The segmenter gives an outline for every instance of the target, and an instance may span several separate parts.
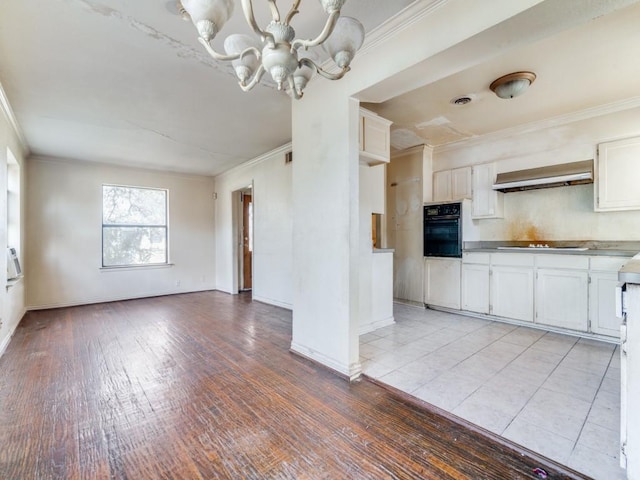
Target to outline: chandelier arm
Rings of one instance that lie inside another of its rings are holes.
[[[271,11],[272,18],[274,22],[280,22],[280,13],[275,1],[276,0],[267,0],[269,4]]]
[[[338,80],[344,77],[345,74],[350,71],[350,67],[348,66],[342,68],[340,72],[334,74],[327,72],[320,67],[316,64],[310,59],[305,57],[300,59],[299,64],[301,66],[307,66],[312,69],[317,73],[327,79],[332,80]]]
[[[295,85],[295,82],[294,75],[292,72],[287,78],[290,87],[289,90],[289,96],[294,99],[298,100],[298,99],[302,98],[303,94],[302,92],[299,92]]]
[[[291,48],[292,51],[296,50],[301,47],[303,47],[306,49],[317,46],[326,41],[327,39],[333,31],[336,23],[340,15],[340,10],[336,9],[331,12],[328,18],[323,30],[317,38],[312,40],[305,40],[297,39],[293,41]]]
[[[275,47],[275,40],[272,34],[268,32],[261,30],[256,21],[253,11],[252,0],[242,0],[242,6],[244,15],[247,22],[254,32],[260,36],[262,40],[268,43],[270,47]],[[271,4],[275,0],[268,0]],[[275,3],[272,4],[275,6]]]
[[[299,12],[298,8],[301,2],[301,0],[295,0],[292,6],[285,19],[284,24],[289,25],[292,19],[295,15],[299,13]]]
[[[251,80],[248,84],[244,85],[240,82],[239,83],[239,84],[241,88],[244,92],[247,92],[257,85],[261,79],[265,72],[265,67],[261,64]]]
[[[219,61],[229,61],[238,59],[246,53],[242,52],[236,54],[224,55],[217,52],[211,47],[210,43],[200,36],[198,39],[200,43],[204,46],[208,53],[215,59]]]

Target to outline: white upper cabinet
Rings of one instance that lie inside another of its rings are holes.
[[[390,162],[390,127],[392,122],[379,116],[374,113],[364,109],[360,109],[359,149],[361,163],[372,165],[377,165]]]
[[[484,218],[502,218],[504,209],[503,192],[494,191],[492,187],[496,178],[496,172],[495,163],[475,165],[472,170],[472,210],[471,215],[473,219]]]
[[[471,167],[462,167],[457,169],[438,171],[433,174],[433,202],[441,202],[460,200],[466,198],[471,198],[472,191],[471,178]]]
[[[451,192],[451,170],[446,170],[444,171],[434,172],[433,177],[433,201],[449,201],[452,199]]]
[[[627,139],[611,142],[603,143],[598,146],[597,167],[597,174],[595,182],[596,193],[595,198],[595,211],[633,210],[640,209],[640,165],[640,137]]]

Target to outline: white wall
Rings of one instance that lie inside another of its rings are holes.
[[[28,162],[25,274],[27,282],[27,304],[29,308],[45,308],[213,289],[215,285],[214,182],[212,177],[183,175],[54,159],[31,157]],[[103,183],[169,189],[169,260],[174,265],[163,267],[137,267],[121,269],[101,269],[102,187]]]
[[[21,238],[21,245],[11,245],[17,248],[21,260],[24,260],[24,196],[26,175],[23,145],[11,121],[11,110],[0,84],[0,234],[0,272],[6,272],[6,261],[5,248],[7,244],[7,229],[5,228],[7,220],[7,148],[9,148],[20,166],[21,174],[21,205],[22,209]],[[0,274],[0,355],[4,352],[18,324],[25,312],[25,296],[24,279],[20,280],[8,289],[7,286],[6,275]]]
[[[393,256],[391,252],[373,252],[372,226],[372,213],[384,214],[386,209],[385,200],[385,191],[386,165],[382,164],[375,166],[360,165],[359,172],[359,200],[361,241],[360,248],[359,287],[359,333],[363,334],[394,323],[392,304],[392,288]]]
[[[358,376],[359,370],[360,281],[361,237],[369,234],[360,228],[358,161],[358,105],[350,100],[366,89],[420,63],[479,32],[535,4],[538,0],[517,1],[493,0],[491,9],[477,7],[477,2],[468,0],[433,3],[417,1],[409,18],[401,20],[402,29],[380,37],[358,54],[349,73],[339,82],[317,80],[310,83],[301,101],[293,102],[292,133],[293,153],[301,161],[294,163],[293,180],[293,218],[294,224],[293,251],[294,304],[292,349],[351,377]],[[443,32],[438,26],[448,22],[456,17],[456,28]]]
[[[425,147],[418,147],[406,151],[394,156],[388,166],[387,199],[388,219],[387,223],[389,248],[395,249],[394,255],[393,282],[393,293],[394,298],[423,303],[423,194],[425,190],[423,183],[431,185],[429,172],[423,172],[425,151]]]
[[[640,211],[614,212],[594,212],[594,185],[573,186],[504,194],[504,219],[476,220],[464,230],[464,241],[519,240],[562,240],[637,241],[640,236]],[[640,107],[611,114],[608,114],[529,132],[498,136],[494,138],[436,151],[434,155],[434,171],[495,161],[499,172],[523,169],[595,158],[598,143],[640,135]]]
[[[289,144],[256,159],[250,161],[215,178],[215,187],[217,194],[216,207],[216,249],[217,255],[216,288],[229,293],[238,293],[238,273],[237,264],[238,258],[237,215],[234,215],[233,193],[252,185],[253,189],[254,235],[252,296],[256,300],[288,308],[292,308],[292,219],[291,178],[293,165],[285,163],[285,154],[292,148]],[[310,249],[308,255],[314,254]],[[293,163],[299,160],[294,157]]]

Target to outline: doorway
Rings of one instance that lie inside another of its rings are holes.
[[[239,197],[240,212],[238,225],[239,229],[238,236],[240,243],[238,250],[239,280],[239,291],[249,291],[252,289],[253,241],[253,202],[252,187],[250,186],[239,192],[240,198]]]

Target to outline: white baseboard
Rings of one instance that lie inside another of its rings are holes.
[[[289,310],[293,310],[293,306],[292,304],[276,300],[255,295],[252,295],[252,299],[259,302],[279,307]]]
[[[23,309],[19,316],[19,320],[15,323],[6,337],[2,341],[0,344],[0,357],[3,355],[11,340],[18,326],[22,320],[27,311],[26,309]]]
[[[314,350],[296,343],[292,342],[290,350],[294,353],[326,367],[349,379],[350,382],[358,378],[362,373],[362,367],[359,361],[350,365],[344,364]]]
[[[390,316],[390,317],[370,323],[365,325],[361,325],[359,331],[359,335],[362,335],[377,330],[377,329],[392,325],[396,323],[394,317],[395,316]]]
[[[47,309],[71,307],[94,304],[138,299],[183,294],[193,293],[207,291],[215,291],[215,289],[209,288],[204,288],[202,289],[183,291],[177,291],[173,290],[164,292],[145,293],[133,296],[107,297],[97,297],[77,300],[77,301],[39,305],[31,305],[27,306],[27,311],[34,310],[43,310]]]

